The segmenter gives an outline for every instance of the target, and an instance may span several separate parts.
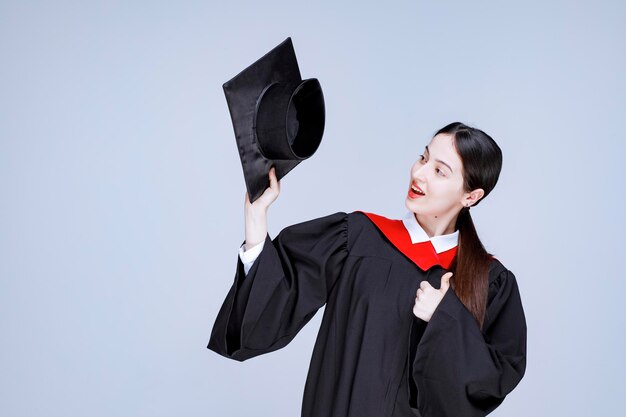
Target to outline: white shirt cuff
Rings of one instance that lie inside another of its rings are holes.
[[[247,275],[253,264],[256,259],[257,259],[263,248],[265,241],[261,241],[261,242],[249,249],[249,250],[245,251],[244,248],[245,243],[240,246],[239,251],[239,256],[243,264],[244,268],[244,273]]]

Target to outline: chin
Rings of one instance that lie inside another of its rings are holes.
[[[405,207],[410,211],[414,213],[420,213],[420,211],[412,201],[407,197],[405,200]]]

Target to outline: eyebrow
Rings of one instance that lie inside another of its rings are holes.
[[[452,173],[453,173],[453,172],[452,168],[448,164],[441,160],[438,159],[434,159],[437,161],[443,164],[449,168]],[[425,145],[425,149],[430,155],[430,152],[427,145],[426,147]]]

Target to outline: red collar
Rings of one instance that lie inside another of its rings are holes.
[[[367,216],[372,222],[387,238],[396,248],[411,260],[419,267],[425,271],[435,265],[439,265],[446,269],[448,269],[456,254],[458,245],[452,248],[438,254],[430,241],[413,244],[408,231],[405,226],[402,220],[393,220],[373,213],[357,210]]]

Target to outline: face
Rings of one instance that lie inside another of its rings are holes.
[[[424,215],[432,215],[444,217],[448,214],[452,214],[461,210],[464,205],[475,202],[481,191],[480,189],[472,193],[466,193],[463,189],[463,177],[462,162],[453,144],[453,135],[439,134],[433,138],[413,165],[411,169],[411,175],[405,204],[412,212]],[[411,189],[411,185],[417,185],[426,195],[417,195]]]

